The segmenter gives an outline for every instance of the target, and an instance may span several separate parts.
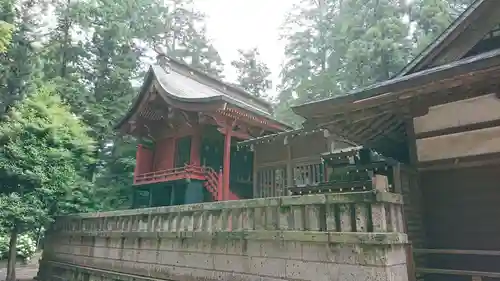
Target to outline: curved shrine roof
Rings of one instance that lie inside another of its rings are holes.
[[[151,65],[147,73],[138,96],[125,116],[115,127],[119,128],[133,116],[136,111],[140,108],[143,101],[150,91],[151,87],[154,86],[162,98],[168,103],[175,103],[174,107],[180,105],[187,109],[191,106],[198,108],[192,110],[195,111],[201,107],[211,105],[222,106],[226,103],[232,105],[278,124],[282,128],[288,130],[289,126],[274,119],[272,115],[272,107],[270,103],[258,98],[238,87],[224,82],[216,78],[194,69],[179,61],[167,57],[168,62],[165,66],[157,65]]]
[[[195,80],[191,77],[175,71],[166,72],[160,65],[152,65],[150,70],[164,91],[172,98],[187,102],[208,102],[217,100],[221,100],[241,107],[262,116],[267,116],[271,117],[272,111],[260,105],[253,103],[248,100],[239,99],[214,87],[207,85]]]

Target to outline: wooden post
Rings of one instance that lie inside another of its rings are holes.
[[[224,153],[223,164],[223,200],[228,200],[229,198],[229,192],[230,170],[230,161],[231,143],[232,127],[230,124],[226,124],[225,129]]]
[[[394,192],[399,194],[403,195],[401,179],[401,165],[400,163],[396,163],[398,164],[392,166],[393,178],[393,184]]]
[[[257,152],[255,145],[252,144],[253,160],[253,167],[252,176],[253,194],[253,198],[259,198],[260,196],[259,197],[257,193],[258,187],[258,177]]]
[[[136,155],[136,164],[134,170],[134,183],[136,182],[136,178],[139,174],[141,170],[140,167],[142,161],[141,160],[142,151],[143,147],[142,144],[138,144],[137,146]]]
[[[294,177],[293,174],[292,155],[291,146],[288,142],[286,145],[287,152],[286,165],[286,184],[285,189],[288,193],[288,187],[290,187],[294,186],[294,182],[293,181]],[[282,193],[281,196],[286,196],[290,194],[288,194]]]
[[[190,164],[197,166],[200,166],[200,158],[201,138],[201,131],[200,133],[198,126],[195,130],[194,134],[192,135],[190,153]]]
[[[409,168],[418,171],[418,158],[416,144],[416,138],[414,128],[414,120],[412,116],[408,116],[405,121],[407,137],[408,141],[409,155]],[[416,268],[417,266],[413,252],[413,245],[410,239],[407,248],[406,246],[407,254],[407,267],[409,280],[412,281],[417,280]],[[409,234],[408,225],[408,218],[406,213],[405,206],[402,207],[403,222],[404,226],[403,229],[406,234]],[[413,180],[408,183],[410,184],[409,188],[410,190],[414,188],[412,185],[416,183]],[[410,198],[409,202],[405,202],[405,204],[414,204]],[[412,175],[408,174],[407,177],[411,177]],[[401,194],[404,195],[404,191],[402,190]],[[412,195],[408,194],[408,198]],[[416,177],[418,180],[418,173]]]
[[[167,139],[165,144],[167,147],[165,155],[163,155],[157,157],[166,157],[167,159],[166,164],[164,168],[167,169],[171,169],[175,167],[175,163],[176,143],[176,138],[172,138],[174,137]]]

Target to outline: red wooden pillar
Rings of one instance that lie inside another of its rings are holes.
[[[198,128],[196,128],[194,134],[192,135],[190,153],[190,164],[197,166],[200,166],[201,161],[200,158],[201,138],[201,133]]]
[[[230,155],[231,145],[232,127],[230,124],[226,124],[225,131],[224,151],[223,166],[223,200],[229,200],[229,192],[230,172]]]
[[[166,149],[165,155],[160,156],[163,157],[167,158],[166,159],[166,162],[165,169],[170,169],[174,168],[175,164],[175,157],[176,143],[176,139],[172,137],[172,138],[167,139],[165,143],[166,147],[165,151]]]
[[[136,164],[134,170],[134,184],[136,180],[136,177],[140,174],[141,168],[140,166],[142,162],[141,160],[142,152],[143,147],[142,144],[138,144],[137,146],[136,155]]]

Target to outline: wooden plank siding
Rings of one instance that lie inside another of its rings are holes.
[[[419,164],[438,166],[433,164],[446,161],[459,162],[454,160],[457,159],[462,162],[475,157],[496,154],[500,153],[500,102],[499,95],[494,93],[489,93],[475,97],[438,105],[430,107],[427,114],[413,118],[414,128],[414,132],[416,139],[416,148]]]
[[[429,134],[432,132],[436,132],[447,129],[476,124],[484,122],[489,122],[500,119],[500,101],[494,93],[440,105],[429,108],[429,112],[425,115],[414,119],[415,133],[418,136],[424,134]],[[460,114],[455,113],[460,112]]]

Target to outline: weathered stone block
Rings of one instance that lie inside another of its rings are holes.
[[[362,265],[384,266],[406,264],[405,248],[401,245],[395,246],[374,246],[362,245],[330,244],[329,262],[339,264]]]
[[[293,241],[264,241],[256,242],[258,241],[253,241],[249,243],[259,243],[261,249],[260,256],[265,257],[277,258],[290,259],[302,259],[302,250],[301,243]]]
[[[309,262],[297,260],[286,260],[286,277],[290,280],[305,280],[326,281],[335,280],[334,278],[336,274],[337,267],[331,266],[327,263],[317,262]]]
[[[256,256],[258,257],[262,255],[261,253],[262,245],[261,243],[255,241],[247,240],[243,240],[243,255],[248,256]]]
[[[329,261],[329,251],[327,246],[326,248],[324,243],[302,243],[300,244],[301,248],[301,259],[305,261],[320,262],[325,262]]]
[[[286,260],[282,259],[270,258],[250,257],[250,269],[249,273],[256,275],[268,276],[273,277],[284,277],[286,272]]]
[[[250,257],[243,256],[229,255],[213,255],[213,269],[217,271],[224,271],[241,273],[245,273],[250,272]]]
[[[187,252],[182,254],[183,258],[186,262],[183,266],[195,268],[212,269],[214,268],[214,259],[216,256],[210,254],[204,253],[191,253]]]

